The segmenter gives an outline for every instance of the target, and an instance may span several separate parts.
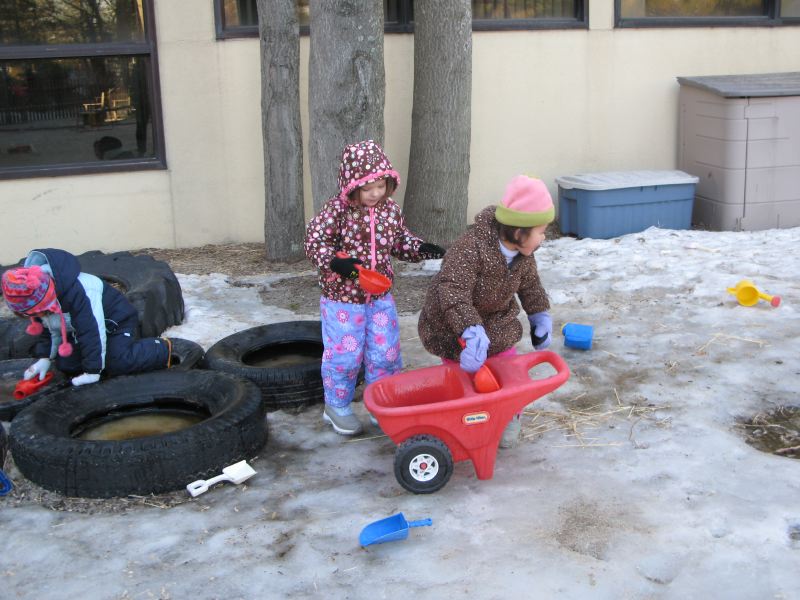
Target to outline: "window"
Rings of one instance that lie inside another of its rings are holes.
[[[668,26],[672,27],[693,26],[766,26],[790,24],[800,24],[800,0],[616,0],[617,27],[629,27]]]
[[[256,0],[214,0],[216,21],[217,38],[222,39],[236,37],[259,37]],[[310,0],[296,0],[296,12],[301,33],[307,35],[309,20],[309,6]]]
[[[472,0],[473,30],[526,29],[588,27],[584,9],[584,0]],[[216,13],[218,38],[258,36],[258,19],[255,0],[214,0]],[[413,32],[413,0],[384,0],[385,29],[386,33]],[[297,0],[297,11],[301,34],[308,34],[310,0]]]
[[[154,168],[164,168],[164,151],[160,115],[151,0],[17,0],[1,3],[0,18],[0,179],[22,177]]]
[[[472,0],[473,30],[531,29],[542,28],[557,28],[584,27],[588,26],[588,21],[584,17],[583,0]]]

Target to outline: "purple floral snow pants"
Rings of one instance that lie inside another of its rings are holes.
[[[324,388],[324,398],[326,403],[339,408],[347,406],[353,399],[358,374],[363,359],[366,383],[371,383],[401,370],[402,360],[400,351],[399,328],[396,306],[390,293],[364,304],[337,302],[322,296],[320,303],[322,334],[324,347],[321,372]]]

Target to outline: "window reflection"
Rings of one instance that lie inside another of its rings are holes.
[[[490,19],[494,20],[517,19],[532,19],[554,17],[574,17],[576,13],[575,0],[472,0],[472,16],[474,20]]]
[[[622,18],[659,17],[732,17],[759,16],[764,14],[764,3],[760,0],[622,0],[621,9]]]
[[[558,19],[578,19],[579,0],[471,0],[473,21],[505,21],[543,19],[553,18]],[[258,26],[258,18],[255,0],[216,0],[222,3],[225,29]],[[413,22],[413,0],[383,0],[384,18],[385,25],[391,26],[408,25]],[[298,21],[301,26],[309,26],[310,0],[296,0]]]
[[[800,17],[800,0],[782,0],[781,5],[781,16],[789,18],[790,17]]]
[[[100,43],[142,41],[144,37],[143,13],[142,0],[0,0],[0,44],[11,45],[25,45],[85,43]]]
[[[0,61],[0,167],[22,167],[142,158],[155,157],[149,92],[147,82],[148,59],[143,57],[105,57],[99,58]]]
[[[225,17],[225,23],[226,27],[233,27],[254,26],[258,26],[258,18],[256,0],[224,0],[223,8]],[[300,27],[309,25],[309,4],[310,0],[297,0],[296,5],[296,13]]]

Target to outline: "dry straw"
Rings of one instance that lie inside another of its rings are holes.
[[[532,409],[523,412],[522,439],[533,439],[554,431],[561,431],[571,443],[554,445],[557,447],[593,447],[622,446],[629,442],[640,448],[633,436],[634,427],[641,421],[648,421],[660,427],[669,427],[671,418],[659,418],[655,413],[672,408],[668,405],[660,406],[644,406],[633,403],[623,404],[615,388],[614,393],[616,404],[609,408],[608,404],[604,402],[584,408],[567,408],[565,413]],[[616,422],[630,423],[627,442],[619,441],[604,441],[605,437],[595,436],[590,433],[603,427],[607,429]],[[568,406],[575,403],[587,394],[585,392],[565,403]],[[523,417],[531,417],[529,421]]]

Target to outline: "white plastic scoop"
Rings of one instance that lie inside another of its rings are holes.
[[[186,486],[187,491],[193,498],[207,491],[211,486],[223,481],[229,481],[238,485],[253,476],[257,472],[244,460],[232,465],[222,468],[223,473],[220,475],[207,480],[198,480],[191,483]]]

